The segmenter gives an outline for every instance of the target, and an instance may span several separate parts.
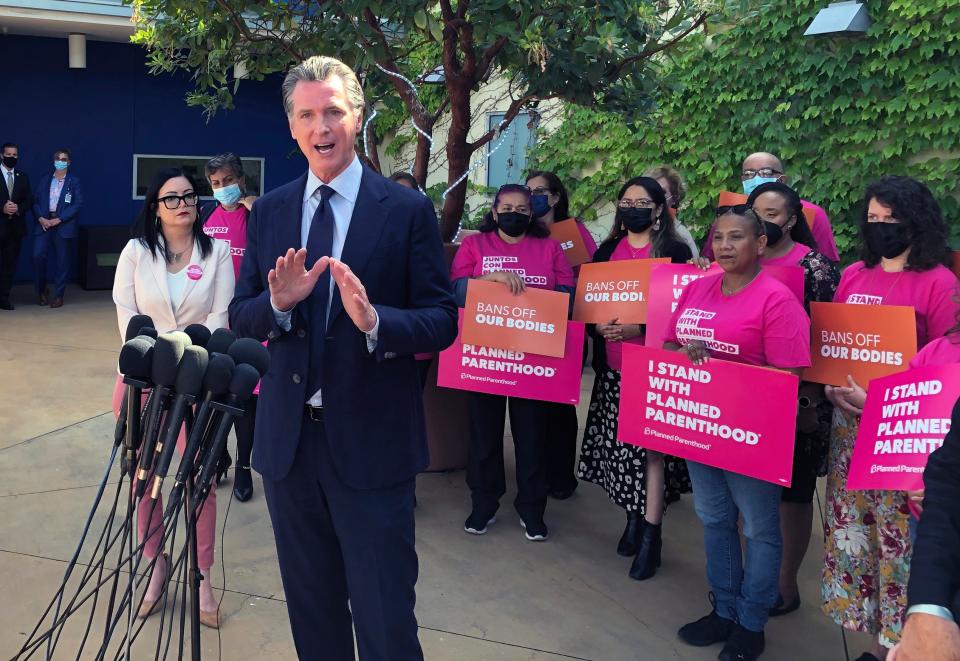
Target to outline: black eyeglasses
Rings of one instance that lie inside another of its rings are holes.
[[[189,193],[181,196],[177,195],[169,195],[159,199],[158,202],[162,202],[165,207],[169,210],[173,210],[179,208],[182,202],[188,207],[193,207],[197,205],[199,197],[197,193]]]
[[[745,215],[748,210],[752,210],[751,206],[747,204],[740,204],[736,205],[725,205],[716,207],[715,215],[718,217],[731,213],[738,215]]]
[[[741,176],[743,180],[751,179],[757,176],[767,178],[776,175],[782,175],[784,172],[771,168],[767,167],[754,170],[754,169],[743,169]]]

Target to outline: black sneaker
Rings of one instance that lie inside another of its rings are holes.
[[[489,525],[495,523],[496,519],[493,514],[486,514],[473,510],[467,519],[464,525],[464,531],[470,534],[478,535],[482,535],[486,533]]]
[[[730,637],[736,625],[734,621],[719,616],[714,608],[710,614],[684,626],[678,632],[679,637],[689,645],[700,647],[710,646],[720,642],[726,642]]]
[[[547,527],[541,518],[536,520],[526,521],[522,518],[520,522],[525,531],[525,535],[528,540],[537,542],[547,540],[549,536]]]
[[[718,657],[718,661],[756,661],[764,651],[765,641],[764,633],[749,631],[737,623]]]

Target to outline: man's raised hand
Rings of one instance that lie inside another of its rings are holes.
[[[305,267],[307,254],[305,247],[297,250],[290,248],[285,255],[278,257],[275,268],[268,273],[268,282],[271,298],[271,302],[276,309],[282,311],[291,310],[295,305],[309,296],[313,290],[320,276],[328,266],[330,258],[326,256],[319,258],[309,271]]]

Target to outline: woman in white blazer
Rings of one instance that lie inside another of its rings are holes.
[[[235,277],[228,244],[203,234],[197,211],[198,197],[195,184],[189,175],[179,168],[169,168],[156,173],[147,190],[143,207],[134,224],[132,238],[121,253],[116,272],[113,292],[122,342],[129,321],[134,315],[143,314],[151,317],[158,333],[182,329],[194,323],[205,324],[211,331],[228,325],[227,309],[234,293]],[[219,628],[217,603],[210,585],[210,569],[213,563],[216,520],[216,492],[213,488],[198,518],[198,562],[203,578],[200,596],[201,623],[214,628]],[[156,562],[139,614],[142,619],[151,615],[162,602],[161,596],[170,574],[169,558],[165,553],[162,562]],[[162,522],[162,500],[156,506],[144,505],[138,508],[138,531],[142,542],[148,530],[157,530]],[[145,545],[144,556],[151,562],[161,551],[161,534],[151,534]],[[122,381],[118,378],[113,400],[115,414],[119,414],[123,391]],[[183,452],[184,438],[182,432],[177,444],[178,451]]]

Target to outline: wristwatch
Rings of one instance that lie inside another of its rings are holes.
[[[807,396],[800,396],[798,400],[799,408],[803,409],[807,409],[815,407],[815,403]]]

